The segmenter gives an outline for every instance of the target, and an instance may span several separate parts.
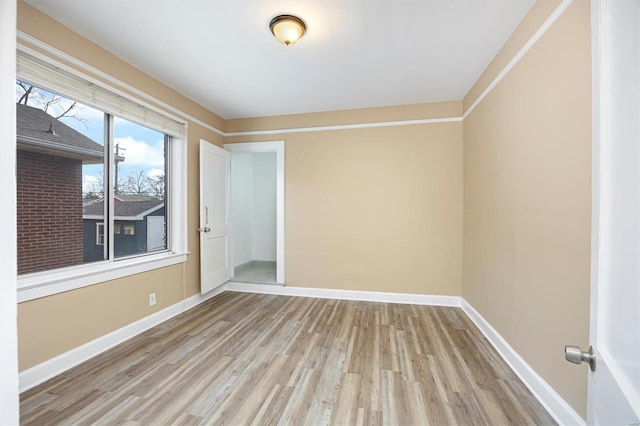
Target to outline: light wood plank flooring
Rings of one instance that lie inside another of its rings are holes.
[[[315,425],[380,424],[407,425],[554,424],[553,420],[511,371],[461,310],[453,308],[317,299],[227,292],[116,347],[21,395],[21,423],[26,424],[118,424]]]

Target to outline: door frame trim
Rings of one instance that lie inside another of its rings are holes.
[[[285,178],[285,140],[278,141],[252,142],[231,143],[223,145],[224,149],[230,151],[233,163],[233,153],[240,153],[276,152],[276,284],[285,285]],[[230,255],[232,256],[232,247],[234,234],[233,223],[233,218],[231,218],[230,239]],[[231,256],[231,262],[230,269],[232,278],[234,274],[233,258]]]

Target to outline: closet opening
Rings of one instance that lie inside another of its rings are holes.
[[[284,284],[284,142],[262,142],[256,143],[225,144],[225,149],[231,152],[230,225],[230,245],[231,281],[262,284]]]

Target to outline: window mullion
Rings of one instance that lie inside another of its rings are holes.
[[[174,163],[173,162],[170,146],[171,137],[165,134],[164,139],[164,150],[165,156],[164,173],[164,193],[165,215],[166,218],[165,223],[165,247],[170,250],[173,248],[172,235],[171,228],[172,230],[172,220],[173,220],[170,207],[172,204],[172,192],[170,189],[170,182],[172,181],[172,177],[169,165]]]
[[[112,115],[105,113],[104,137],[105,157],[106,180],[104,189],[105,193],[105,234],[105,241],[109,243],[105,245],[105,253],[109,261],[113,261],[115,257],[114,254],[115,238],[113,230],[114,226],[115,198],[115,188],[116,184],[115,169],[115,160],[113,138],[114,121]]]

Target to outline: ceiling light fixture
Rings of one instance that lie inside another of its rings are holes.
[[[281,43],[288,46],[293,44],[305,34],[306,27],[303,21],[297,17],[290,15],[279,15],[272,19],[270,23],[270,27],[271,31],[277,40]]]

